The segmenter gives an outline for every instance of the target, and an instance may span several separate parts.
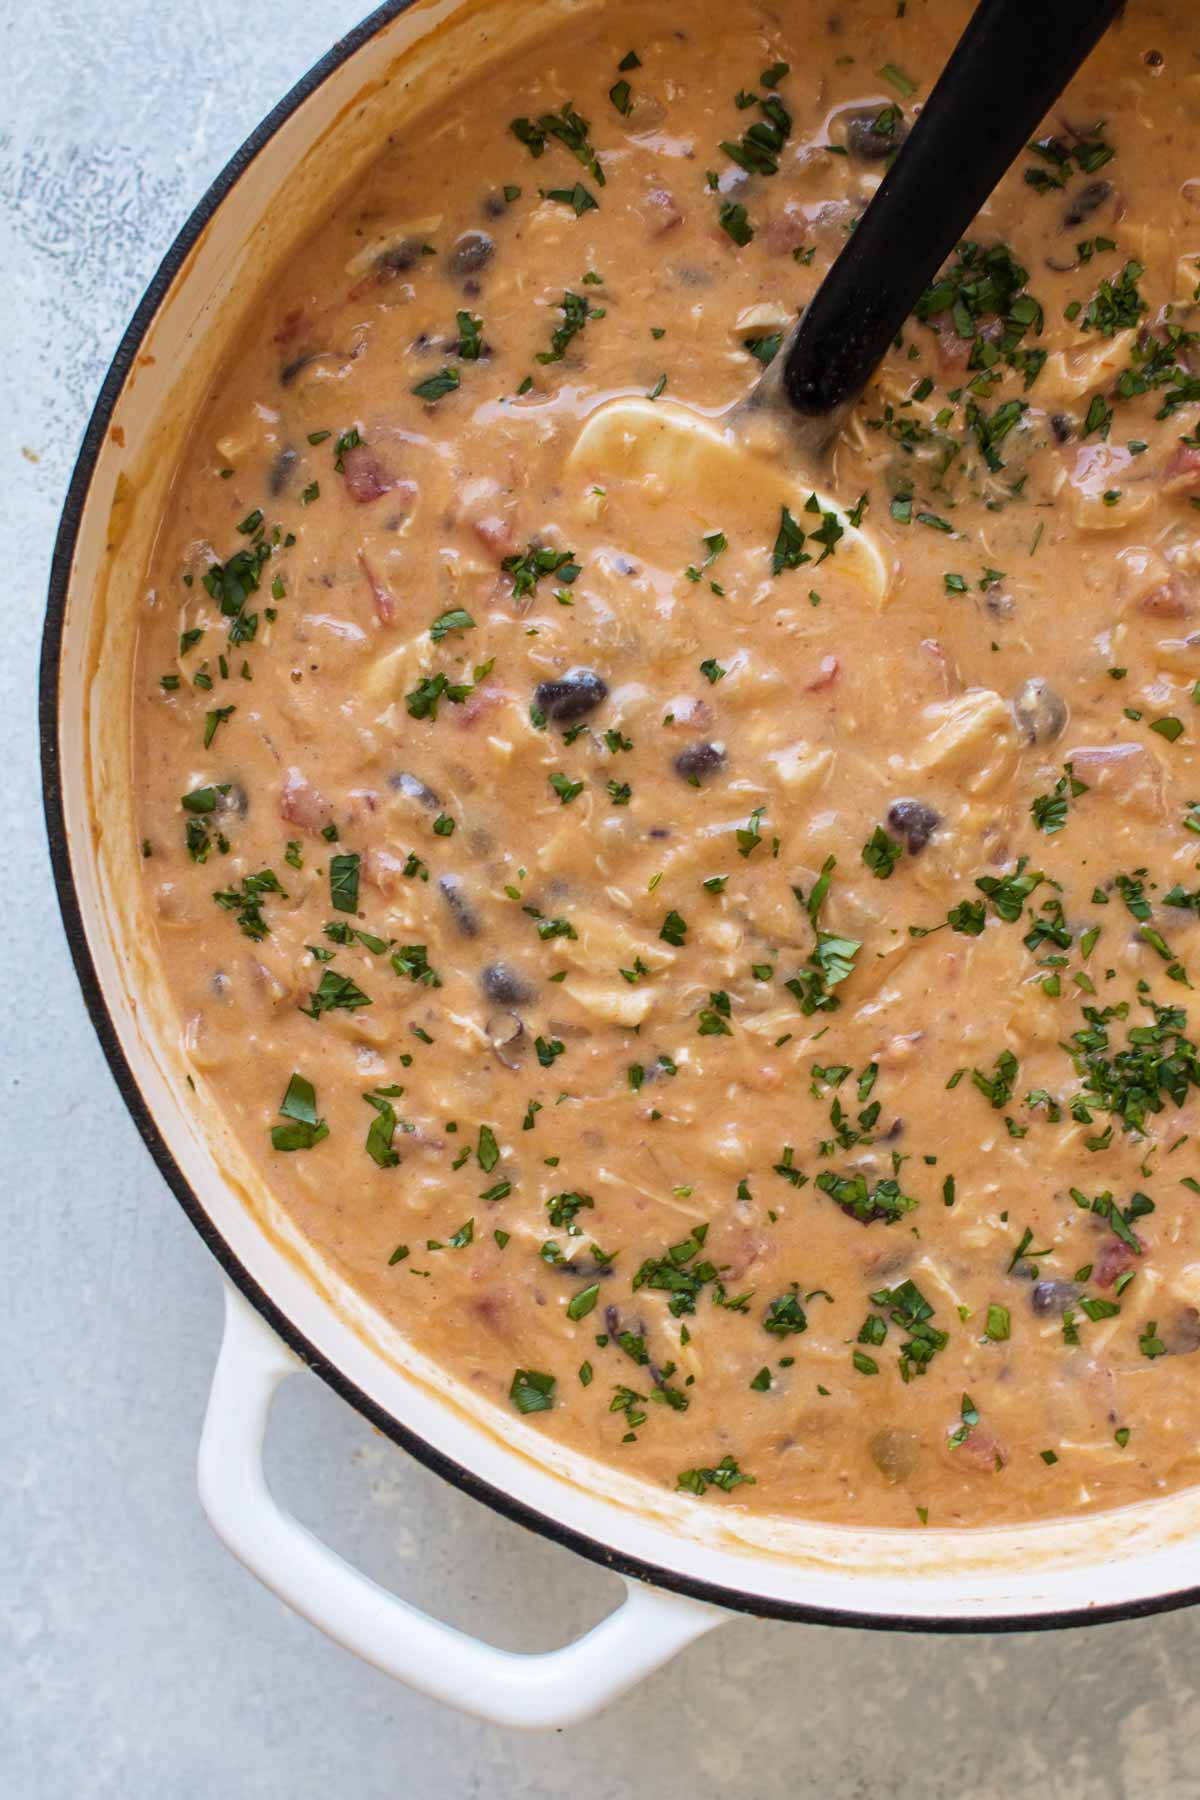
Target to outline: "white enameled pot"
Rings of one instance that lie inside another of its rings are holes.
[[[262,124],[195,209],[138,309],[102,388],[66,502],[53,564],[42,672],[42,734],[47,820],[63,916],[88,1006],[123,1096],[161,1171],[227,1275],[227,1324],[200,1448],[200,1495],[215,1528],[234,1553],[278,1595],[347,1647],[421,1691],[505,1725],[560,1726],[593,1712],[734,1610],[787,1618],[914,1630],[984,1631],[1083,1622],[1178,1606],[1197,1599],[1200,1491],[1184,1492],[1115,1514],[984,1532],[874,1531],[745,1518],[734,1506],[663,1493],[557,1447],[532,1423],[497,1415],[424,1362],[302,1242],[228,1133],[197,1072],[193,1091],[144,917],[130,794],[128,725],[134,638],[152,535],[187,426],[264,279],[370,160],[386,134],[460,78],[603,0],[393,0],[333,48]],[[621,1573],[626,1601],[582,1641],[545,1655],[513,1655],[476,1642],[422,1614],[361,1576],[277,1507],[263,1479],[261,1450],[272,1394],[281,1377],[305,1363],[389,1436],[443,1476],[507,1515]]]

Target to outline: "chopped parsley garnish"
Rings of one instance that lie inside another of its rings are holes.
[[[1063,828],[1067,821],[1070,801],[1088,791],[1088,787],[1074,776],[1072,763],[1068,762],[1064,766],[1064,773],[1056,782],[1051,794],[1036,797],[1030,806],[1035,827],[1047,835],[1055,834]]]
[[[753,1475],[741,1472],[737,1458],[726,1454],[715,1467],[696,1467],[680,1472],[677,1481],[677,1489],[701,1496],[711,1487],[715,1487],[726,1493],[730,1493],[740,1484],[754,1484],[756,1479]]]
[[[880,881],[889,879],[903,853],[903,845],[893,839],[878,825],[862,849],[862,861]]]
[[[805,966],[785,985],[798,1001],[802,1012],[806,1017],[817,1011],[833,1011],[839,1008],[841,999],[831,991],[852,974],[861,942],[821,930],[819,922],[820,912],[828,892],[836,859],[830,855],[806,900],[799,887],[793,890],[797,899],[806,909],[816,937],[815,946]]]
[[[1040,160],[1028,166],[1024,170],[1024,181],[1037,192],[1042,193],[1063,189],[1076,171],[1090,175],[1106,164],[1115,155],[1114,148],[1098,136],[1102,126],[1099,122],[1082,135],[1073,134],[1074,142],[1059,136],[1049,136],[1027,144],[1027,150]]]
[[[563,322],[552,331],[550,351],[536,353],[536,360],[543,365],[548,365],[562,360],[572,339],[587,326],[589,318],[603,317],[602,310],[590,308],[586,299],[570,291],[564,291],[563,299],[559,304],[563,313]]]
[[[274,1126],[271,1131],[272,1146],[276,1151],[289,1152],[310,1149],[329,1135],[325,1120],[318,1118],[314,1085],[298,1073],[293,1072],[278,1110],[287,1123]]]
[[[483,326],[482,319],[466,310],[459,310],[456,314],[456,322],[459,334],[456,348],[459,358],[464,361],[478,361],[483,352],[482,330]]]
[[[318,987],[309,997],[309,1006],[301,1006],[299,1010],[315,1020],[328,1010],[352,1010],[371,1005],[372,1001],[350,977],[327,968],[323,972]]]
[[[415,983],[435,988],[442,987],[441,978],[428,961],[427,948],[424,944],[402,945],[390,958],[392,969],[399,978],[406,978]]]
[[[442,671],[421,679],[415,688],[405,695],[406,708],[410,716],[417,719],[437,721],[439,702],[444,698],[456,705],[464,703],[470,696],[480,681],[492,670],[491,660],[475,667],[473,681],[455,683]]]
[[[398,1096],[401,1090],[391,1088],[365,1093],[362,1097],[376,1114],[369,1127],[365,1145],[367,1153],[380,1168],[396,1167],[400,1161],[399,1154],[392,1147],[394,1134],[398,1120],[391,1100]],[[400,1260],[394,1254],[391,1261]]]
[[[775,1298],[769,1304],[763,1319],[763,1327],[767,1332],[780,1337],[802,1334],[807,1328],[807,1316],[800,1302],[798,1284],[793,1282],[790,1293]]]
[[[449,633],[463,631],[474,628],[475,622],[471,615],[462,608],[453,608],[442,613],[431,624],[429,634],[434,643],[440,643]]]
[[[780,350],[783,340],[783,332],[778,331],[771,333],[743,338],[743,347],[764,367],[768,367]]]
[[[558,551],[550,547],[531,543],[525,552],[504,557],[501,564],[503,571],[512,577],[514,597],[519,599],[534,593],[537,584],[543,577],[552,575],[567,585],[573,584],[581,571],[580,565],[574,562],[574,551]]]
[[[861,1172],[841,1177],[829,1169],[816,1176],[816,1187],[830,1196],[841,1209],[862,1223],[883,1220],[893,1222],[916,1208],[918,1202],[912,1197],[903,1193],[897,1180],[891,1177],[879,1179],[873,1189],[869,1188],[866,1177]]]
[[[1110,1025],[1126,1016],[1126,1007],[1084,1007],[1085,1026],[1073,1033],[1067,1047],[1083,1087],[1070,1103],[1071,1116],[1080,1123],[1091,1123],[1094,1111],[1116,1115],[1128,1131],[1142,1133],[1151,1114],[1161,1112],[1168,1100],[1181,1107],[1186,1103],[1191,1088],[1200,1088],[1200,1050],[1186,1035],[1187,1018],[1184,1009],[1146,1002],[1154,1023],[1129,1028],[1125,1049],[1112,1050]]]
[[[698,1015],[698,1032],[700,1036],[733,1036],[729,1021],[731,1010],[731,1004],[729,996],[724,990],[710,991],[708,1007],[702,1008]]]
[[[210,747],[220,725],[227,722],[236,710],[236,706],[232,704],[216,708],[206,713],[204,736],[203,740],[205,748]]]
[[[945,269],[917,301],[913,316],[926,323],[947,318],[958,338],[971,342],[966,367],[974,377],[969,386],[976,399],[987,396],[1004,371],[1000,365],[1021,373],[1028,390],[1044,365],[1046,352],[1025,347],[1023,341],[1028,334],[1040,335],[1045,319],[1041,305],[1024,289],[1029,274],[1004,243],[986,248],[967,240],[960,247],[959,261]],[[1023,415],[1024,402],[1008,401],[989,419],[972,398],[964,403],[964,417],[992,471],[1004,467],[996,447]],[[1001,322],[998,336],[991,329],[992,320]]]
[[[719,147],[739,166],[750,175],[771,176],[778,172],[780,155],[791,133],[792,119],[776,93],[758,101],[763,117],[750,126],[738,141],[724,140]]]
[[[333,856],[330,861],[329,872],[331,903],[336,910],[353,913],[358,910],[360,857],[357,853],[345,853]]]
[[[948,1435],[948,1446],[953,1449],[961,1446],[979,1422],[980,1415],[970,1396],[964,1392],[961,1401],[960,1412],[961,1424]]]
[[[509,1392],[510,1399],[517,1410],[524,1415],[553,1408],[556,1381],[553,1375],[538,1371],[517,1368],[514,1373]]]
[[[287,899],[287,893],[272,870],[264,869],[255,874],[243,877],[239,887],[214,892],[213,897],[219,907],[235,913],[238,925],[243,934],[257,942],[270,935],[270,928],[263,917],[261,909],[263,895],[271,894]]]
[[[589,122],[574,109],[572,102],[568,101],[557,111],[544,113],[534,120],[521,116],[510,122],[510,129],[536,160],[541,157],[550,138],[560,141],[589,172],[602,188],[605,184],[605,175],[589,139]]]
[[[549,1224],[556,1229],[565,1229],[569,1236],[582,1236],[582,1229],[576,1220],[580,1211],[593,1209],[595,1202],[590,1194],[572,1191],[564,1191],[551,1196],[547,1202]]]
[[[948,1344],[948,1334],[929,1324],[935,1310],[911,1280],[907,1280],[895,1288],[879,1290],[870,1294],[871,1302],[887,1311],[889,1317],[909,1338],[900,1348],[899,1363],[902,1379],[906,1382],[923,1373],[934,1355]]]
[[[446,395],[458,389],[460,385],[460,374],[458,368],[453,366],[444,366],[441,370],[415,384],[411,390],[414,395],[428,402],[435,402]]]
[[[1143,265],[1132,259],[1125,264],[1117,280],[1103,279],[1082,317],[1081,324],[1086,329],[1094,329],[1110,337],[1120,330],[1135,327],[1149,307],[1137,288],[1138,279],[1144,272]]]
[[[559,799],[560,804],[565,805],[573,801],[583,790],[584,784],[583,780],[571,781],[564,773],[555,771],[548,776],[549,785],[553,788]]]
[[[677,947],[684,946],[687,930],[687,923],[676,910],[671,910],[665,916],[659,934],[661,939]]]
[[[737,245],[744,246],[750,242],[754,235],[754,230],[749,221],[745,207],[739,203],[725,201],[721,204],[718,216],[719,225]]]
[[[598,210],[598,201],[586,186],[581,182],[576,182],[570,189],[548,189],[545,195],[547,199],[570,206],[578,218],[590,210]]]

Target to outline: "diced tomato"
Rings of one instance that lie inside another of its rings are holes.
[[[500,563],[506,556],[517,554],[518,541],[510,522],[500,515],[490,514],[471,521],[471,528],[482,545]]]
[[[272,342],[284,346],[291,344],[300,330],[305,320],[303,308],[294,308],[285,315],[278,329],[274,334]]]
[[[397,485],[397,478],[391,474],[375,449],[368,444],[359,444],[345,451],[342,456],[342,466],[347,489],[352,499],[361,504],[369,503],[379,498]]]
[[[471,729],[479,720],[509,697],[506,689],[485,681],[459,706],[453,708],[452,715],[456,724],[462,729]]]
[[[784,210],[770,218],[765,228],[764,235],[768,251],[774,255],[790,254],[805,244],[806,239],[811,242],[811,233],[807,216],[796,207],[785,205]]]
[[[962,1443],[953,1449],[952,1454],[974,1470],[984,1473],[998,1473],[1008,1461],[1008,1451],[994,1435],[977,1426],[971,1429]]]
[[[1164,469],[1162,491],[1166,493],[1192,493],[1200,491],[1200,447],[1180,443],[1171,455]]]
[[[279,810],[281,818],[307,832],[315,835],[332,822],[333,808],[298,768],[290,767],[287,772],[280,795]]]
[[[1106,1288],[1112,1286],[1121,1275],[1137,1265],[1140,1259],[1139,1253],[1114,1234],[1105,1238],[1093,1262],[1092,1282],[1098,1287]]]

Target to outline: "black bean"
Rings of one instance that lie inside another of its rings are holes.
[[[1050,416],[1050,426],[1056,441],[1061,445],[1070,439],[1072,432],[1072,422],[1066,414],[1056,413]]]
[[[534,987],[519,971],[504,963],[494,963],[485,966],[480,972],[479,981],[481,989],[487,998],[503,1006],[517,1006],[527,1004],[534,998]]]
[[[889,805],[887,816],[887,825],[903,838],[910,854],[916,855],[927,846],[932,834],[941,822],[940,816],[926,804],[913,798],[902,798]]]
[[[1104,180],[1097,180],[1084,184],[1069,201],[1064,211],[1063,222],[1065,228],[1075,228],[1082,224],[1099,208],[1112,192],[1111,184]]]
[[[1036,1282],[1032,1289],[1030,1299],[1032,1310],[1040,1316],[1060,1316],[1077,1302],[1083,1290],[1079,1284],[1069,1281],[1045,1279]]]
[[[1152,49],[1146,52],[1144,58],[1146,65],[1155,68],[1161,67],[1165,60],[1161,52]]]
[[[485,232],[474,230],[463,234],[457,239],[448,256],[447,267],[451,276],[458,279],[478,273],[490,262],[495,252],[494,240]]]
[[[867,109],[851,116],[846,127],[846,144],[851,155],[864,162],[883,162],[897,151],[908,134],[908,125],[888,107]],[[891,129],[881,128],[876,123],[882,119]]]
[[[1066,728],[1069,712],[1064,701],[1042,678],[1032,677],[1024,682],[1014,697],[1012,704],[1013,715],[1021,732],[1030,743],[1047,743],[1060,736]]]
[[[535,704],[548,721],[568,723],[581,718],[595,710],[607,698],[608,686],[591,668],[577,667],[567,671],[561,678],[538,683],[534,697]]]
[[[439,811],[442,803],[436,793],[417,777],[407,771],[400,771],[388,777],[388,785],[406,797],[417,802],[429,810]]]
[[[687,781],[701,783],[715,774],[724,766],[726,759],[724,747],[719,743],[706,742],[687,746],[676,755],[673,765],[675,772]]]
[[[456,875],[448,874],[439,878],[437,886],[461,935],[470,938],[477,937],[481,928],[479,918],[465,893],[461,882]]]
[[[562,1275],[575,1277],[589,1282],[609,1277],[615,1273],[612,1263],[600,1263],[585,1254],[564,1260],[560,1263],[554,1265]]]
[[[298,454],[292,447],[284,447],[274,460],[268,478],[269,491],[273,497],[279,497],[286,490],[298,460]]]
[[[410,271],[417,266],[423,256],[423,239],[414,236],[406,238],[382,251],[375,261],[375,267],[379,272],[390,276]]]
[[[306,366],[317,360],[324,353],[316,352],[305,352],[282,367],[279,374],[280,386],[287,387],[293,383]]]
[[[484,216],[493,220],[503,217],[507,210],[507,203],[502,194],[493,192],[485,196],[482,205]]]

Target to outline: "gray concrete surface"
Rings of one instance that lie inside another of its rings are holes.
[[[0,1780],[4,1800],[309,1800],[547,1796],[798,1796],[998,1800],[1022,1788],[1063,1800],[1200,1792],[1200,1709],[1190,1660],[1200,1644],[1200,1618],[1189,1613],[1084,1632],[967,1640],[920,1639],[738,1622],[708,1639],[601,1719],[566,1736],[529,1739],[478,1726],[397,1688],[331,1646],[260,1590],[213,1541],[196,1505],[193,1456],[221,1316],[217,1272],[138,1144],[91,1036],[63,947],[43,846],[35,744],[35,666],[52,532],[87,411],[128,314],[187,210],[254,122],[356,13],[354,0],[204,0],[152,8],[145,0],[60,0],[53,8],[0,6],[0,269],[0,521],[4,632],[0,684],[6,992],[1,1040],[5,1298],[0,1306]],[[608,1578],[451,1491],[377,1437],[313,1379],[288,1384],[270,1445],[273,1479],[297,1512],[380,1579],[499,1643],[530,1648],[565,1640],[610,1603]]]

